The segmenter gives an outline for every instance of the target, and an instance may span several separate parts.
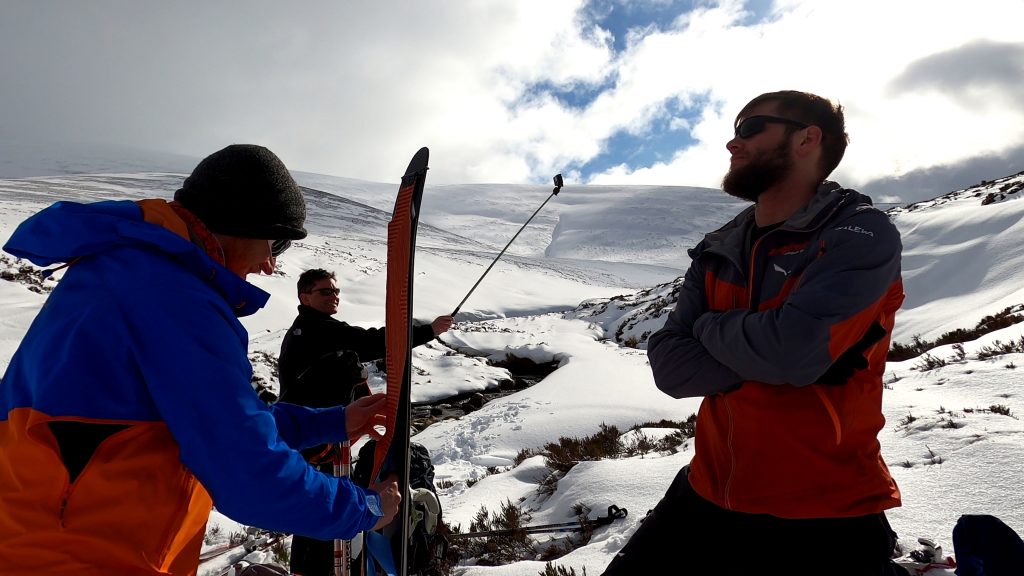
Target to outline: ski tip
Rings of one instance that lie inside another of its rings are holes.
[[[411,160],[405,173],[405,177],[424,172],[428,169],[429,153],[429,149],[426,147],[421,147],[416,153]]]

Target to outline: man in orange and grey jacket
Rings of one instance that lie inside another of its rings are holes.
[[[842,108],[814,94],[786,91],[763,94],[746,105],[736,118],[734,138],[726,145],[732,157],[722,190],[755,203],[694,247],[676,306],[662,329],[651,336],[647,351],[657,387],[674,398],[703,397],[696,424],[695,456],[603,574],[610,576],[647,573],[748,574],[751,562],[787,574],[886,575],[895,540],[883,511],[900,505],[900,493],[880,454],[882,378],[895,314],[904,297],[900,272],[901,244],[897,228],[865,196],[825,180],[842,158],[848,142]],[[841,549],[839,556],[820,556]]]
[[[270,150],[254,145],[232,145],[203,159],[170,203],[161,199],[55,204],[21,223],[3,249],[42,266],[70,263],[15,353],[0,385],[0,572],[6,576],[67,575],[195,575],[211,504],[240,523],[323,538],[349,538],[360,531],[389,524],[401,498],[393,479],[365,488],[312,469],[297,450],[312,445],[358,438],[383,420],[384,395],[371,395],[347,407],[315,409],[281,403],[269,407],[252,391],[247,332],[237,318],[254,313],[266,303],[270,295],[244,280],[248,274],[272,273],[277,254],[289,241],[304,238],[305,205],[301,192],[281,161]]]

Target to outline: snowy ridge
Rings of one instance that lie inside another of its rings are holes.
[[[903,238],[903,277],[907,297],[897,318],[894,340],[907,343],[915,334],[929,340],[956,328],[971,328],[984,316],[1024,302],[1024,246],[1020,240],[1024,235],[1024,173],[990,181],[928,201],[889,211]]]
[[[901,233],[903,244],[903,277],[906,299],[899,313],[894,334],[894,342],[909,343],[915,335],[929,341],[951,330],[972,328],[984,317],[1024,303],[1024,229],[1024,173],[986,182],[927,201],[886,210]],[[619,342],[634,341],[644,347],[651,326],[660,327],[657,319],[675,304],[677,289],[672,289],[671,282],[644,291],[599,302],[585,302],[578,307],[573,317],[596,316],[609,334]]]
[[[587,195],[587,201],[562,214],[552,234],[551,242],[545,252],[546,256],[629,262],[638,261],[659,263],[683,269],[690,263],[685,249],[696,244],[708,230],[718,228],[747,205],[714,189],[671,186],[654,186],[622,188],[611,186],[589,186],[581,193]]]
[[[568,187],[536,218],[533,243],[520,253],[506,254],[467,302],[456,326],[441,339],[414,351],[413,397],[418,403],[496,387],[509,374],[486,363],[510,355],[558,363],[559,368],[537,385],[489,403],[459,419],[437,422],[415,437],[432,452],[447,522],[466,527],[482,505],[495,512],[508,499],[530,509],[535,523],[571,520],[571,507],[580,501],[598,512],[613,504],[630,509],[629,517],[597,531],[590,543],[556,560],[557,564],[599,574],[693,452],[687,443],[676,454],[656,453],[577,464],[547,496],[536,491],[547,470],[541,455],[512,467],[521,450],[534,450],[560,438],[590,436],[604,423],[624,430],[663,419],[679,421],[696,412],[700,399],[672,400],[655,388],[644,350],[647,335],[659,327],[672,306],[686,261],[651,263],[628,240],[659,229],[683,255],[705,232],[723,224],[739,206],[692,188]],[[928,352],[946,364],[927,368],[919,358],[889,365],[883,407],[887,422],[880,436],[884,456],[903,493],[903,507],[889,511],[890,521],[909,550],[919,535],[935,539],[951,552],[950,531],[960,513],[994,513],[1017,531],[1024,531],[1024,468],[1021,464],[1024,442],[1024,355],[1017,350],[989,356],[986,348],[1024,338],[1024,323],[964,343],[962,354],[950,344]],[[1007,185],[1016,186],[1020,174],[891,212],[904,237],[904,272],[907,303],[897,316],[897,340],[906,341],[915,333],[930,339],[954,327],[973,327],[980,317],[1024,302],[1019,228],[1024,205]],[[284,254],[274,275],[250,279],[272,295],[266,309],[244,320],[257,375],[274,389],[274,365],[283,333],[295,315],[295,281],[300,271],[317,266],[337,271],[342,292],[341,318],[356,325],[378,326],[383,323],[385,226],[397,186],[322,177],[299,182],[323,193],[308,190],[310,235]],[[470,185],[431,188],[429,178],[424,199],[422,249],[417,251],[415,317],[426,320],[451,311],[501,247],[551,191],[547,187]],[[21,220],[55,200],[169,197],[183,176],[163,172],[0,180],[0,242]],[[4,367],[46,297],[16,281],[0,282],[0,362]],[[529,560],[500,567],[460,566],[459,576],[536,575],[545,563]],[[676,216],[647,225],[659,201]],[[239,526],[215,512],[210,524],[231,532]],[[1006,196],[988,205],[981,202],[993,191]],[[387,383],[376,373],[370,385],[380,391]],[[201,576],[219,573],[217,566],[203,567]],[[5,269],[16,270],[25,263],[11,261]],[[474,219],[474,205],[486,214]],[[587,228],[606,232],[588,237]]]
[[[674,307],[683,280],[681,276],[670,283],[663,284],[631,294],[617,296],[610,299],[601,299],[583,302],[573,311],[566,314],[567,318],[589,319],[602,327],[608,337],[619,343],[629,347],[646,349],[646,344],[651,333],[661,328],[664,323],[664,315],[670,313]]]

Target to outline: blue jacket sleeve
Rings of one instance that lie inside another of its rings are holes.
[[[859,320],[845,329],[858,332],[844,337],[851,344],[859,340],[875,318],[871,311],[877,308],[890,288],[900,277],[901,244],[898,231],[884,213],[872,209],[861,211],[839,223],[830,223],[821,235],[827,250],[805,269],[797,285],[779,308],[756,312],[745,309],[703,314],[694,322],[694,335],[715,358],[746,379],[772,384],[808,385],[816,382],[835,360],[831,351],[836,327],[857,316]]]
[[[270,407],[279,434],[284,442],[295,449],[300,449],[328,443],[338,443],[348,440],[345,418],[345,408],[341,406],[326,408],[311,408],[282,402],[278,402]]]
[[[145,382],[157,409],[180,447],[180,459],[209,491],[218,510],[241,523],[323,539],[350,538],[360,531],[371,528],[382,514],[378,495],[353,484],[347,479],[334,478],[314,470],[286,440],[299,443],[331,438],[323,429],[343,420],[337,411],[314,414],[312,420],[304,421],[300,412],[286,406],[273,411],[258,398],[250,384],[251,366],[246,355],[247,335],[228,307],[209,300],[208,292],[191,294],[179,287],[174,294],[146,294],[145,302],[125,303],[123,320],[134,333],[132,353],[135,365]],[[175,306],[153,306],[152,302],[174,302]]]
[[[654,333],[648,340],[648,355],[657,387],[668,395],[677,398],[706,396],[735,389],[743,382],[738,374],[718,360],[694,337],[693,328],[694,322],[707,308],[702,266],[695,260],[686,273],[679,294],[677,303],[662,329]]]

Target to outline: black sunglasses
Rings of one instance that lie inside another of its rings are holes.
[[[786,118],[767,115],[756,115],[745,118],[735,126],[735,136],[739,138],[746,139],[751,137],[763,131],[768,123],[777,123],[791,125],[806,129],[809,125],[798,121]]]
[[[274,240],[271,245],[271,251],[274,258],[278,257],[289,248],[291,244],[291,240],[287,239],[281,240]]]

